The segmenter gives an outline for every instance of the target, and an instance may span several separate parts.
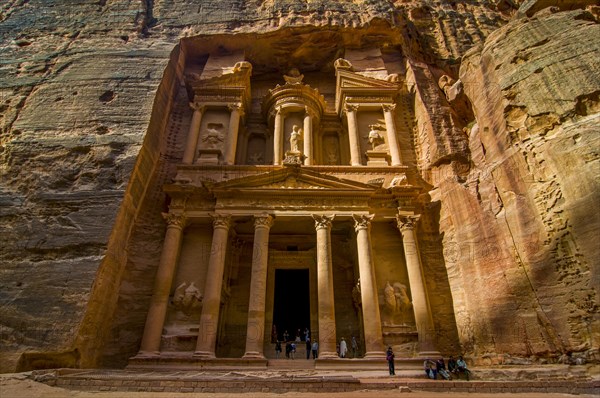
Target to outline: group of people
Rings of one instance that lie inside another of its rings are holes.
[[[289,340],[289,334],[287,330],[283,333],[283,342],[285,342],[285,356],[289,359],[295,359],[298,346],[303,340],[305,342],[306,352],[306,360],[310,359],[311,353],[314,360],[318,357],[318,352],[319,346],[317,340],[311,341],[309,329],[306,327],[302,338],[301,336],[300,329],[298,329],[294,340]],[[275,343],[275,354],[277,360],[282,352],[282,340],[277,339]]]
[[[435,380],[438,374],[445,380],[451,380],[453,376],[459,378],[461,373],[465,375],[467,381],[469,380],[470,372],[465,361],[461,355],[456,361],[453,356],[450,356],[448,360],[448,365],[447,369],[444,359],[440,357],[438,360],[434,361],[431,359],[426,359],[424,362],[424,369],[427,376],[428,377]]]
[[[337,346],[337,352],[339,357],[342,358],[346,358],[348,354],[348,345],[344,337],[342,337],[341,340]],[[352,355],[355,359],[357,357],[359,349],[358,343],[355,336],[352,336],[350,345],[351,344]]]
[[[448,365],[447,369],[444,359],[441,357],[435,361],[427,358],[424,362],[424,369],[427,376],[428,377],[435,380],[438,374],[445,380],[451,380],[453,376],[459,378],[461,373],[465,375],[467,381],[469,380],[470,372],[465,361],[461,355],[456,361],[453,356],[450,356],[448,360]],[[389,375],[395,375],[395,356],[391,346],[389,346],[386,352],[386,359],[388,363],[389,371]]]

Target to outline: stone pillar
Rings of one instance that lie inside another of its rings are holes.
[[[425,282],[420,257],[418,250],[417,239],[415,231],[416,224],[421,215],[409,215],[405,216],[397,215],[397,225],[401,232],[402,236],[409,281],[415,318],[419,340],[419,347],[420,355],[426,356],[440,354],[435,349],[433,321],[429,304]]]
[[[385,104],[382,105],[386,127],[387,140],[390,151],[391,159],[391,166],[398,166],[402,165],[396,131],[394,119],[394,114],[395,104]]]
[[[243,116],[243,112],[241,104],[229,104],[228,107],[230,111],[229,133],[227,139],[225,151],[224,160],[225,164],[235,164],[236,152],[238,138],[240,119]]]
[[[155,279],[153,294],[150,305],[146,321],[140,349],[138,356],[160,355],[160,348],[162,332],[166,315],[173,277],[175,272],[181,246],[183,228],[185,227],[186,220],[184,215],[178,215],[171,213],[163,213],[163,216],[168,223],[157,273]]]
[[[274,136],[273,165],[280,165],[282,160],[283,140],[283,115],[280,107],[276,107],[276,112],[274,124]]]
[[[243,358],[257,358],[264,359],[263,349],[264,345],[265,308],[268,258],[269,230],[273,223],[273,216],[266,215],[255,216],[255,228],[252,267],[248,317],[246,344],[246,351]]]
[[[304,165],[313,165],[312,133],[313,135],[312,128],[312,116],[307,108],[305,108],[305,112],[303,124],[304,137],[303,138],[303,151],[305,156],[304,161]]]
[[[212,214],[213,220],[213,233],[210,257],[207,271],[199,329],[196,350],[193,356],[204,358],[215,358],[215,345],[217,335],[223,277],[224,271],[229,228],[231,223],[231,217],[227,215]]]
[[[337,358],[336,341],[336,333],[334,299],[333,278],[330,232],[334,215],[329,216],[323,215],[313,215],[317,236],[317,264],[318,314],[319,334],[318,338],[319,344],[319,358]]]
[[[186,145],[184,149],[184,153],[182,161],[185,164],[192,164],[199,138],[202,115],[204,107],[194,103],[189,103],[189,106],[194,110],[192,119],[187,138]]]
[[[378,299],[378,293],[372,254],[370,231],[371,221],[375,215],[353,215],[355,222],[355,227],[357,242],[359,272],[361,287],[361,299],[362,303],[365,344],[365,358],[377,359],[381,359],[385,358],[384,348],[379,306]]]
[[[348,135],[350,148],[351,164],[353,166],[361,166],[361,159],[359,142],[358,131],[357,118],[356,113],[359,107],[358,105],[350,104],[346,104],[345,109],[344,109],[346,113],[348,126]]]

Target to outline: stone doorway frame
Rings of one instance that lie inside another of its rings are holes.
[[[267,290],[265,310],[265,319],[264,356],[270,359],[274,357],[274,343],[271,343],[271,334],[273,322],[274,308],[275,278],[275,271],[278,269],[288,270],[295,269],[308,269],[309,273],[310,326],[312,340],[318,331],[318,315],[317,311],[318,307],[317,294],[317,272],[316,253],[315,249],[303,251],[284,251],[269,249],[267,284]]]

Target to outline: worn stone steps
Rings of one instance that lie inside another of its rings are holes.
[[[40,371],[33,374],[34,379],[50,385],[75,390],[98,391],[171,392],[210,392],[214,393],[263,392],[283,393],[292,391],[321,393],[336,392],[347,392],[361,390],[389,390],[412,391],[485,393],[548,393],[597,394],[600,390],[600,379],[574,380],[501,380],[449,381],[418,379],[414,372],[400,372],[394,377],[381,375],[382,372],[358,372],[352,373],[304,371],[291,369],[287,371],[241,371],[219,372],[209,371],[187,372],[147,372],[59,369],[45,372]]]
[[[291,369],[315,369],[315,361],[311,359],[307,360],[304,356],[304,358],[296,356],[296,359],[269,359],[267,364],[268,370]]]

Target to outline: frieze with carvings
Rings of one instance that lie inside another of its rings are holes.
[[[244,208],[274,210],[289,210],[294,211],[303,210],[326,209],[368,209],[368,200],[356,198],[341,198],[337,197],[333,198],[290,197],[278,198],[274,197],[256,198],[247,197],[249,198],[218,198],[215,208],[220,210],[225,209],[237,209]]]

